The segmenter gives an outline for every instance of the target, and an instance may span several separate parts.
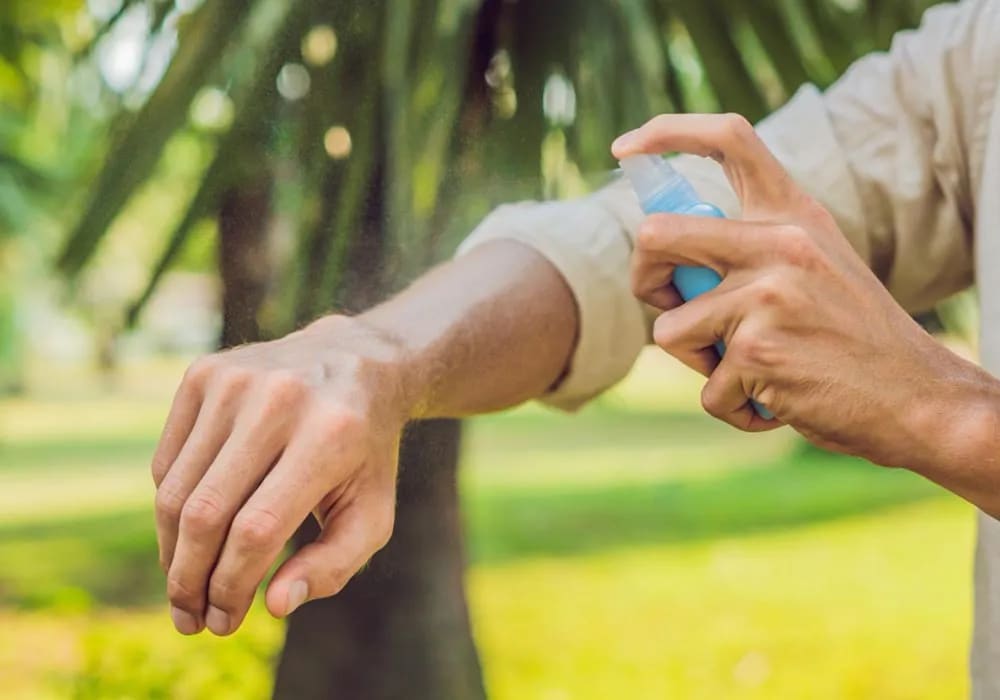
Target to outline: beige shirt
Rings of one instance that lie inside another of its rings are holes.
[[[982,310],[981,356],[985,368],[1000,374],[1000,280],[989,264],[1000,265],[1000,0],[969,0],[931,8],[918,31],[898,34],[889,53],[872,55],[859,61],[825,94],[810,86],[803,87],[786,106],[758,125],[758,131],[795,179],[833,213],[848,238],[905,308],[918,312],[978,280]],[[623,378],[650,337],[651,315],[630,293],[628,264],[635,231],[643,215],[626,183],[618,182],[586,198],[565,202],[503,205],[486,218],[460,249],[460,253],[494,238],[515,239],[533,247],[558,268],[575,294],[580,318],[579,340],[566,378],[544,401],[572,410]],[[1000,522],[981,515],[976,562],[976,616],[971,665],[974,699],[1000,699]],[[715,162],[684,155],[674,161],[705,199],[719,205],[731,217],[739,216],[739,203]]]

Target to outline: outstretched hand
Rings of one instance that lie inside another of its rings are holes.
[[[333,595],[389,540],[394,518],[396,465],[399,435],[407,417],[394,362],[392,343],[353,319],[331,317],[280,340],[241,347],[204,358],[192,364],[179,388],[153,461],[158,542],[175,627],[186,635],[206,628],[222,636],[238,629],[258,587],[298,526],[312,513],[322,527],[318,540],[301,548],[278,568],[266,589],[266,606],[274,616],[285,616],[307,600]]]

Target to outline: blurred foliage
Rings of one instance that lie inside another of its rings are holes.
[[[67,695],[75,700],[105,700],[109,698],[132,698],[146,700],[199,700],[209,697],[220,700],[239,700],[268,697],[272,682],[270,667],[281,637],[281,625],[277,621],[264,619],[249,625],[234,639],[214,639],[204,634],[191,640],[163,630],[153,653],[150,647],[150,626],[162,626],[162,613],[156,616],[118,616],[90,628],[82,637],[82,664],[68,684],[70,691]],[[211,663],[191,667],[192,656],[211,659]],[[262,617],[267,614],[260,605],[251,615]]]
[[[275,281],[266,321],[276,334],[340,302],[348,251],[377,202],[391,237],[391,270],[397,285],[446,252],[490,207],[516,197],[567,197],[591,188],[610,167],[609,141],[657,112],[735,110],[757,119],[784,102],[803,81],[827,86],[857,55],[887,46],[895,29],[914,25],[929,0],[384,0],[350,3],[333,0],[2,0],[0,8],[0,384],[17,384],[19,291],[38,282],[53,263],[73,282],[71,305],[91,304],[85,286],[108,287],[113,313],[135,321],[167,270],[213,270],[220,194],[265,170],[274,182]],[[879,515],[856,532],[834,518],[926,500],[938,493],[906,473],[878,471],[819,453],[757,453],[728,443],[700,416],[619,411],[613,403],[594,406],[572,423],[530,412],[488,419],[472,437],[471,462],[503,461],[469,478],[463,495],[471,510],[472,606],[489,682],[497,697],[719,696],[939,697],[960,695],[964,568],[956,561],[972,535],[967,511],[953,504],[921,503]],[[181,640],[160,611],[136,610],[160,598],[145,461],[162,420],[162,406],[49,404],[24,399],[2,404],[4,425],[22,438],[0,444],[0,585],[2,645],[20,665],[52,675],[17,696],[34,697],[39,685],[58,687],[58,697],[251,697],[266,695],[281,628],[257,611],[237,640]],[[610,435],[634,438],[634,452],[601,452]],[[89,421],[99,414],[121,432],[101,436]],[[811,529],[794,542],[779,531],[793,523]],[[733,556],[734,541],[756,549],[745,557]],[[878,547],[885,545],[904,557],[886,560]]]
[[[980,325],[979,320],[979,301],[977,289],[971,289],[956,294],[940,303],[935,311],[944,330],[974,349],[978,348],[978,342]]]
[[[62,225],[73,224],[58,256],[59,268],[73,278],[90,262],[106,235],[143,189],[163,184],[163,158],[171,141],[194,134],[210,154],[176,212],[156,219],[136,247],[163,247],[151,256],[148,280],[136,287],[127,320],[133,323],[165,271],[176,265],[199,222],[216,214],[220,193],[263,170],[277,172],[275,226],[292,238],[282,244],[270,314],[272,331],[279,332],[330,307],[344,279],[345,255],[371,204],[372,186],[383,185],[393,254],[390,269],[401,282],[439,256],[492,205],[514,197],[575,195],[592,183],[589,174],[609,167],[608,144],[615,135],[660,111],[735,110],[757,119],[781,104],[804,81],[827,85],[858,55],[887,46],[893,30],[914,24],[929,0],[664,0],[509,2],[498,0],[382,0],[361,4],[320,0],[183,2],[168,0],[93,0],[86,11],[79,0],[40,3],[11,0],[0,11],[0,95],[22,107],[13,127],[0,128],[0,225],[2,231],[25,229],[23,194],[44,181],[20,144],[43,138],[68,146],[52,164],[82,185],[63,200],[80,203],[56,216]],[[48,127],[38,121],[39,98],[60,75],[71,86],[52,97],[72,119]],[[97,70],[115,42],[139,42],[139,51],[112,56],[137,66],[125,81]]]

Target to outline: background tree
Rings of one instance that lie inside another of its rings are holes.
[[[673,0],[505,2],[496,0],[379,0],[367,3],[302,0],[277,3],[230,0],[176,4],[171,0],[123,0],[94,34],[71,49],[74,64],[86,67],[116,28],[139,17],[144,22],[142,63],[155,77],[98,95],[98,112],[80,120],[81,155],[66,162],[81,183],[82,208],[76,209],[56,264],[73,285],[79,283],[117,217],[162,174],[164,151],[182,143],[196,143],[199,179],[170,229],[149,234],[164,237],[163,251],[150,267],[148,280],[123,313],[123,328],[135,323],[165,273],[181,258],[199,224],[215,221],[223,316],[221,345],[273,337],[331,309],[360,310],[399,287],[440,256],[494,204],[513,198],[577,194],[610,165],[606,146],[616,134],[657,112],[730,109],[756,119],[783,102],[802,81],[828,84],[856,55],[885,46],[894,29],[915,23],[924,0],[760,0]],[[404,442],[396,538],[338,598],[310,604],[293,617],[275,692],[282,697],[390,697],[469,698],[484,694],[461,591],[462,546],[455,484],[458,424],[445,421],[414,427]],[[16,0],[1,8],[2,64],[17,72],[33,46],[58,39],[25,31],[40,4]],[[14,178],[21,193],[32,178],[5,141],[0,142],[0,185]],[[196,125],[190,115],[207,103],[219,116],[210,128]],[[67,0],[49,7],[55,13],[76,11],[80,3]],[[0,329],[0,353],[13,345]]]

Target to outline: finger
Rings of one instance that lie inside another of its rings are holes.
[[[172,404],[152,460],[151,472],[155,486],[159,487],[182,448],[195,425],[201,402],[201,393],[200,386],[185,377],[179,387]]]
[[[681,265],[708,267],[724,277],[733,269],[745,269],[758,267],[769,261],[783,259],[786,247],[799,246],[802,230],[795,226],[766,224],[745,221],[662,213],[647,216],[638,229],[633,255],[636,261],[633,265],[634,274],[648,275],[651,279],[633,280],[634,288],[644,289],[662,280],[662,270]]]
[[[250,606],[256,589],[292,534],[313,509],[323,495],[344,483],[344,473],[356,466],[352,438],[359,431],[353,419],[344,417],[331,419],[323,428],[303,430],[299,439],[294,439],[270,472],[233,520],[208,587],[207,627],[216,634],[229,634],[238,627]]]
[[[631,258],[631,272],[630,277],[634,296],[653,307],[664,311],[680,305],[683,301],[672,282],[673,265],[657,261],[650,256],[640,255],[634,252]]]
[[[670,350],[669,354],[674,357],[693,370],[706,377],[710,376],[720,362],[720,355],[717,349],[713,346],[698,348],[694,347],[688,348],[678,348]]]
[[[776,419],[765,419],[758,415],[750,403],[744,383],[740,375],[724,359],[709,378],[702,390],[701,399],[703,407],[709,414],[741,430],[748,432],[758,432],[770,430],[782,426],[781,422]]]
[[[285,420],[259,406],[254,406],[245,415],[253,417],[239,422],[198,485],[193,489],[182,510],[175,549],[168,573],[168,594],[174,607],[191,615],[198,621],[204,620],[208,581],[217,560],[232,519],[275,462],[282,448],[281,438],[287,426]]]
[[[275,574],[267,588],[266,603],[268,610],[276,617],[287,616],[306,601],[332,596],[339,592],[373,555],[387,543],[392,532],[393,502],[390,488],[388,495],[378,501],[355,501],[329,519],[316,541],[303,547],[284,563]]]
[[[157,489],[155,508],[155,516],[161,565],[165,571],[169,570],[176,543],[182,510],[189,496],[220,450],[231,430],[230,399],[224,393],[214,392],[207,396],[199,411],[195,424],[178,454]]]
[[[657,345],[689,367],[708,377],[720,363],[718,350],[738,322],[739,312],[734,299],[734,291],[725,284],[662,314],[654,321],[653,338]]]
[[[669,114],[655,117],[642,126],[619,137],[611,147],[615,157],[619,159],[642,153],[683,152],[712,158],[722,165],[729,180],[742,202],[745,218],[756,218],[774,211],[787,211],[789,203],[802,200],[804,195],[758,135],[752,125],[742,116],[731,114]]]

